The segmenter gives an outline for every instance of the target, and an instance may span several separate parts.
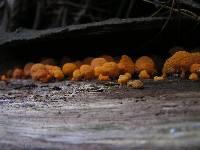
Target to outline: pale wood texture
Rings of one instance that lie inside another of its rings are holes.
[[[70,150],[79,149],[129,149],[133,148],[138,149],[188,149],[200,149],[200,136],[200,86],[199,82],[181,81],[172,81],[158,82],[146,81],[144,90],[137,90],[119,86],[112,82],[72,82],[66,81],[47,84],[36,83],[32,81],[27,80],[25,81],[13,81],[7,84],[0,82],[0,145],[1,149],[72,149]]]

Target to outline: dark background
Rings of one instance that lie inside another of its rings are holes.
[[[193,51],[199,50],[200,37],[199,39],[200,32],[199,28],[200,2],[193,0],[152,0],[149,2],[142,0],[109,0],[105,1],[99,0],[0,0],[0,50],[3,63],[7,62],[20,61],[23,63],[29,61],[36,61],[43,57],[53,57],[59,59],[64,56],[68,56],[76,59],[80,59],[89,56],[97,56],[103,54],[109,54],[113,56],[118,56],[122,54],[128,54],[135,58],[142,55],[158,55],[163,59],[169,56],[169,50],[174,47],[178,46]],[[155,21],[154,18],[160,18],[160,21]],[[175,9],[179,12],[177,12],[171,9]],[[146,22],[144,18],[148,18]]]

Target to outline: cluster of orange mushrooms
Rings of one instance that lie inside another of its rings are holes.
[[[44,60],[39,63],[29,63],[24,66],[24,68],[17,68],[10,70],[0,76],[1,81],[8,81],[10,78],[15,79],[23,79],[32,78],[33,80],[40,81],[45,83],[53,80],[63,80],[66,78],[73,81],[88,80],[98,79],[99,81],[117,80],[118,83],[122,85],[127,85],[134,88],[142,88],[143,84],[141,80],[150,79],[152,78],[156,81],[165,80],[168,76],[179,73],[181,78],[188,78],[191,80],[199,80],[200,66],[200,52],[195,52],[191,53],[186,51],[177,51],[169,58],[165,62],[163,67],[161,76],[155,76],[157,73],[156,65],[153,59],[147,56],[143,56],[139,58],[135,61],[130,57],[126,55],[122,55],[120,59],[117,60],[112,57],[108,55],[104,55],[97,58],[88,57],[81,61],[69,62],[65,62],[61,67],[57,66],[55,60],[50,58]],[[140,80],[132,80],[133,76],[136,77],[137,75]],[[186,73],[189,73],[189,77],[187,77]]]

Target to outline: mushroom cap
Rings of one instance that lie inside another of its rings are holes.
[[[78,68],[76,64],[74,63],[67,63],[63,65],[62,70],[64,74],[64,75],[71,76],[72,76],[72,75],[75,69],[76,70]]]
[[[81,79],[83,75],[81,73],[80,69],[76,69],[75,71],[74,69],[73,76],[73,80],[77,81]]]
[[[94,68],[102,66],[103,64],[107,62],[105,58],[94,58],[91,62],[91,66]]]
[[[101,73],[104,77],[105,76],[113,77],[113,78],[118,76],[119,75],[119,71],[118,66],[115,62],[107,62],[102,65],[104,66],[97,67],[94,69],[95,73],[95,77],[96,76],[98,77]]]
[[[136,89],[142,89],[144,87],[144,83],[140,80],[130,80],[127,84],[128,86],[133,88]]]
[[[143,56],[141,57],[136,60],[135,66],[135,70],[138,74],[139,73],[143,70],[146,70],[148,74],[152,75],[153,74],[156,72],[155,65],[154,61],[149,57],[147,56]]]
[[[14,69],[12,77],[15,79],[20,79],[24,78],[24,73],[23,69],[17,68],[15,69]]]
[[[195,81],[199,80],[199,78],[197,74],[198,73],[191,73],[189,77],[189,80]]]
[[[199,73],[200,71],[200,64],[193,64],[192,66],[191,64],[190,71],[192,73]]]
[[[139,78],[142,80],[146,79],[150,79],[150,75],[148,74],[146,70],[142,70],[139,74]]]
[[[122,55],[120,60],[118,64],[118,66],[120,74],[128,73],[133,74],[134,74],[134,70],[135,68],[133,60],[128,56],[126,55]]]
[[[94,70],[92,66],[88,65],[83,65],[80,67],[80,71],[82,75],[85,80],[89,80],[94,78]]]
[[[200,64],[200,53],[190,53],[190,55],[182,59],[180,62],[181,71],[186,71],[184,72],[189,71],[190,71],[191,64],[192,65],[198,63],[196,64]]]
[[[162,72],[164,73],[162,74],[168,74],[172,73],[179,72],[181,71],[181,67],[180,64],[182,60],[190,56],[191,54],[189,52],[185,51],[179,51],[177,52],[172,56],[165,61]]]
[[[47,69],[47,65],[46,65],[39,63],[38,64],[34,64],[31,69],[31,76],[33,80],[37,80],[45,83],[52,79],[53,77],[49,70]]]
[[[34,64],[35,63],[27,63],[24,67],[24,74],[27,78],[28,77],[31,75],[31,69]]]

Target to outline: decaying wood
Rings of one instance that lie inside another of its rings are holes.
[[[118,32],[128,32],[141,31],[152,30],[156,29],[157,31],[161,30],[163,25],[168,18],[169,17],[147,17],[145,18],[115,19],[111,19],[100,22],[91,23],[79,25],[74,25],[63,27],[45,30],[37,30],[19,29],[14,32],[10,33],[1,33],[0,40],[0,46],[17,44],[18,43],[24,43],[36,41],[41,40],[46,40],[54,38],[68,38],[84,36],[95,35],[104,35],[112,33],[112,34]],[[188,27],[189,25],[194,27],[196,22],[195,22],[189,19],[185,18],[183,18],[182,25]],[[174,18],[170,18],[169,25],[169,27],[175,28],[178,27],[174,23],[178,19]]]
[[[146,149],[150,150],[161,149],[174,149],[178,150],[187,149],[200,149],[200,125],[199,121],[200,105],[200,86],[199,82],[183,81],[170,81],[158,82],[146,81],[143,90],[137,90],[119,86],[112,82],[73,82],[67,81],[45,84],[36,83],[30,80],[22,81],[13,81],[7,84],[0,82],[0,147],[5,150],[10,149],[85,149],[89,150],[98,149]]]

